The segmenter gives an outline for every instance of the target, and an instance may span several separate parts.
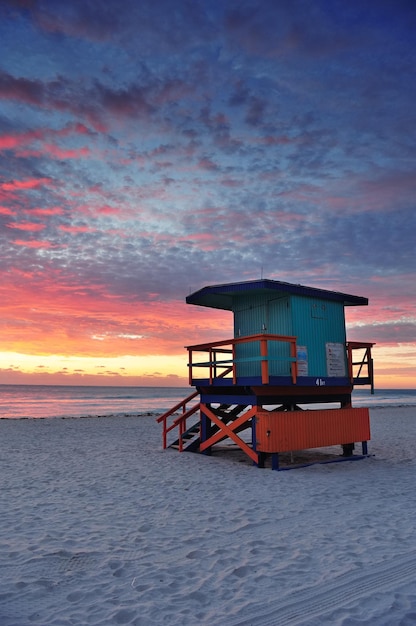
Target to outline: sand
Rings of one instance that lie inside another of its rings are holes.
[[[55,625],[224,625],[228,626],[355,625],[410,625],[416,624],[416,553],[415,530],[416,508],[416,407],[371,410],[372,439],[368,451],[375,456],[360,461],[320,465],[283,472],[259,469],[230,455],[206,456],[161,449],[161,432],[153,417],[28,420],[0,421],[1,524],[0,529],[1,578],[0,587],[0,626]]]

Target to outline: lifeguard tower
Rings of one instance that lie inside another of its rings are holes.
[[[368,305],[367,298],[267,279],[244,282],[207,286],[186,297],[187,304],[232,311],[234,320],[234,335],[232,339],[188,346],[189,384],[197,390],[159,418],[158,422],[163,424],[163,446],[212,454],[217,445],[228,439],[261,468],[270,457],[272,469],[282,469],[279,454],[341,445],[342,458],[362,458],[368,454],[367,442],[370,438],[369,408],[352,408],[351,397],[354,385],[367,385],[374,392],[372,350],[373,343],[348,342],[346,338],[345,307]],[[179,432],[172,444],[168,442],[169,433],[177,428]],[[361,443],[362,455],[352,453],[357,442]],[[250,438],[240,436],[249,429]]]

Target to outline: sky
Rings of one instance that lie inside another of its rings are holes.
[[[376,387],[416,388],[416,211],[416,2],[404,0],[104,0],[0,0],[0,249],[2,269],[0,308],[0,384],[187,385],[187,345],[232,338],[232,313],[185,304],[186,295],[207,285],[267,278],[368,297],[369,307],[347,307],[347,339],[374,343]]]

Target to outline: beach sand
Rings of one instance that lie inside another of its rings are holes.
[[[352,626],[364,624],[409,626],[416,623],[416,553],[415,530],[416,508],[416,407],[371,409],[372,440],[369,445],[370,458],[354,462],[336,463],[280,472],[259,469],[231,454],[207,456],[161,449],[161,429],[152,416],[119,418],[0,420],[1,523],[0,528],[1,577],[0,588],[0,626],[59,625],[191,625],[260,626],[323,625]]]

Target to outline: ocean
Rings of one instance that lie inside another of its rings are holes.
[[[137,416],[149,414],[160,415],[193,392],[192,387],[125,387],[14,385],[0,385],[0,419],[57,418],[99,417],[114,416]],[[402,389],[398,390],[386,389],[376,390],[373,396],[367,388],[355,390],[353,394],[353,407],[385,407],[416,406],[416,389]]]
[[[164,387],[64,386],[33,385],[0,385],[0,418],[17,419],[28,418],[79,417],[95,417],[137,415],[152,413],[156,415],[161,414],[192,393],[192,388]]]

